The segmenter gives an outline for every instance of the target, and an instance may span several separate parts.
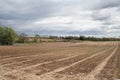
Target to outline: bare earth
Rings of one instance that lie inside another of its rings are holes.
[[[118,42],[84,42],[74,43],[64,42],[61,42],[57,43],[44,43],[33,45],[24,45],[4,46],[0,46],[0,80],[115,80],[120,79],[120,43]]]

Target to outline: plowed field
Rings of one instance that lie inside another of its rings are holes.
[[[35,45],[24,45],[4,46],[0,46],[0,80],[115,80],[120,79],[120,43],[118,42],[82,42],[76,43],[60,42],[58,43],[43,43]]]

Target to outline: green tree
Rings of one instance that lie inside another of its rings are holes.
[[[14,42],[16,38],[16,33],[12,28],[0,26],[0,44],[3,45],[12,45]]]
[[[20,43],[24,43],[28,42],[27,34],[23,33],[21,33],[18,37],[18,42]]]
[[[40,42],[40,36],[36,34],[34,38],[34,42],[38,42],[36,43]]]
[[[85,36],[81,36],[80,35],[79,40],[86,40],[86,37]]]

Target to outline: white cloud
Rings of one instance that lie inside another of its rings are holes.
[[[35,22],[33,23],[37,25],[44,24],[68,24],[72,22],[72,18],[70,17],[60,16],[57,16],[53,17],[49,17],[42,20],[39,20]]]
[[[62,34],[66,34],[66,32],[69,32],[79,34],[86,33],[87,34],[91,33],[91,36],[93,33],[93,37],[97,32],[100,33],[105,33],[100,36],[119,36],[120,32],[119,31],[120,27],[119,22],[120,24],[120,10],[119,12],[120,6],[120,0],[35,0],[37,1],[31,0],[0,0],[1,4],[0,2],[0,25],[14,26],[12,27],[16,29],[16,31],[26,32],[25,33],[32,31],[31,32],[31,33],[34,32],[45,32],[44,34],[50,32],[48,33],[52,33],[61,34],[59,33],[61,30]],[[100,34],[98,35],[99,36],[101,35]]]

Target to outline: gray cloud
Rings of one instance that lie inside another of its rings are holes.
[[[108,8],[116,7],[120,7],[120,0],[104,0],[106,1],[101,1],[101,5],[99,5],[100,10],[101,9]]]
[[[111,17],[110,14],[106,14],[99,11],[95,11],[92,13],[92,17],[94,21],[95,20],[105,21],[109,19]]]
[[[115,29],[120,30],[120,25],[115,26],[117,25],[113,26],[111,26],[110,29]]]
[[[87,7],[89,9],[98,10],[108,8],[120,7],[120,0],[98,0],[94,1],[91,1],[91,3],[88,3],[92,5]],[[87,4],[86,3],[86,5],[87,5]]]
[[[15,29],[18,33],[24,32],[25,33],[29,33],[27,34],[32,35],[36,33],[41,34],[47,34],[66,35],[64,34],[75,35],[81,34],[88,35],[104,35],[104,36],[110,33],[111,34],[118,36],[119,35],[114,33],[113,34],[111,30],[116,29],[115,31],[118,33],[120,32],[117,29],[119,29],[120,17],[119,15],[120,11],[120,0],[0,0],[0,25],[10,26]]]
[[[29,21],[29,22],[33,21],[37,19],[41,19],[49,16],[52,15],[50,14],[57,10],[55,6],[57,6],[57,3],[49,1],[50,0],[35,0],[37,1],[31,0],[24,0],[26,1],[22,0],[18,1],[14,0],[3,0],[5,1],[0,1],[1,2],[0,5],[0,13],[1,11],[0,15],[0,19],[6,23],[8,23],[8,20],[12,20],[17,22],[18,23],[22,23],[24,24]]]
[[[104,25],[108,26],[114,24],[112,22],[106,21],[102,23],[104,24],[102,25]]]

